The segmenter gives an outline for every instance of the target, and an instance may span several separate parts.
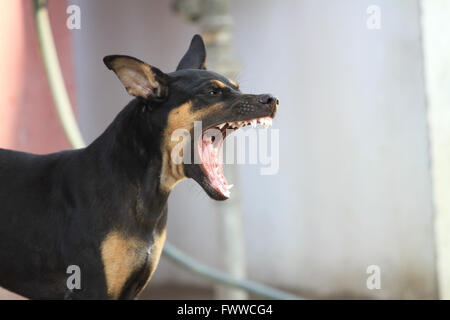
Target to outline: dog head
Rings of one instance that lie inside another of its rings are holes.
[[[165,73],[153,66],[132,57],[115,55],[105,57],[104,62],[108,68],[114,71],[130,95],[136,96],[148,107],[142,117],[151,117],[153,126],[161,126],[162,134],[160,145],[162,164],[160,183],[161,188],[168,192],[181,180],[186,177],[196,180],[212,199],[225,200],[230,196],[229,186],[224,176],[221,161],[223,142],[227,135],[244,126],[262,124],[268,127],[277,110],[278,100],[270,94],[255,95],[242,93],[237,83],[217,73],[206,70],[206,51],[202,38],[197,34],[192,40],[188,50],[181,60],[175,72]],[[201,128],[199,134],[195,135],[195,126],[200,124]],[[187,149],[191,151],[187,155],[182,153]],[[184,148],[189,144],[189,148]]]

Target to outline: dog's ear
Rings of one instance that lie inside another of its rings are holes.
[[[206,51],[205,46],[203,40],[201,36],[197,34],[193,37],[189,48],[181,60],[176,70],[187,69],[206,69]]]
[[[114,71],[130,95],[145,98],[150,98],[161,99],[167,96],[168,90],[168,84],[169,76],[155,67],[151,66],[144,62],[132,57],[121,55],[105,56],[103,60],[107,68]]]

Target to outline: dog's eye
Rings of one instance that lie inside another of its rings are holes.
[[[221,89],[215,88],[214,89],[210,89],[209,91],[209,95],[216,95],[220,94],[221,91],[219,90]]]

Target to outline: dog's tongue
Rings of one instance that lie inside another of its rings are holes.
[[[228,185],[224,176],[222,163],[221,159],[222,155],[222,149],[223,141],[218,142],[214,144],[207,136],[202,139],[202,160],[203,166],[211,183],[212,187],[224,196],[228,198],[230,194],[229,188],[233,187]]]

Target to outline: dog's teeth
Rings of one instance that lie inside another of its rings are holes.
[[[230,185],[225,185],[225,187],[228,191],[229,190],[235,185],[232,184]]]
[[[230,191],[222,186],[220,188],[223,194],[227,197],[231,196],[230,195]]]
[[[220,130],[224,127],[226,123],[221,123],[223,124],[219,124],[218,127]]]
[[[230,192],[224,185],[220,184],[219,186],[219,190],[226,196],[229,197],[230,193]]]
[[[255,119],[251,121],[251,124],[253,128],[256,128],[257,124],[257,120]]]
[[[260,118],[259,120],[262,125],[267,129],[268,127],[272,125],[272,119],[270,117],[266,117],[264,118]]]

